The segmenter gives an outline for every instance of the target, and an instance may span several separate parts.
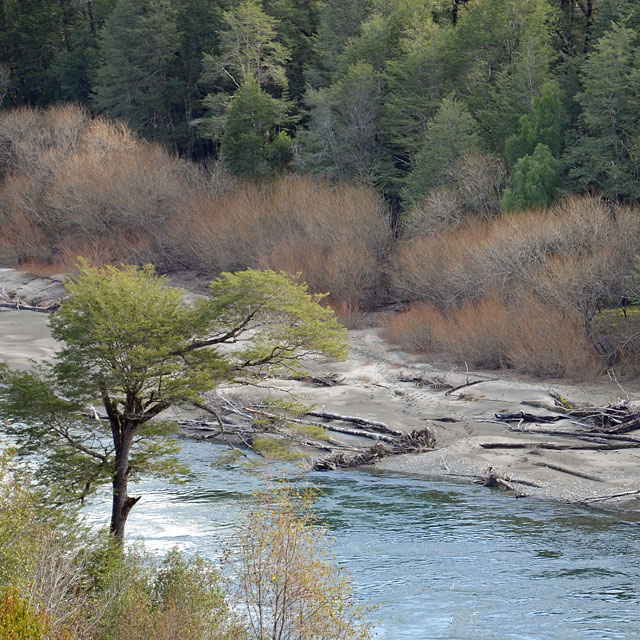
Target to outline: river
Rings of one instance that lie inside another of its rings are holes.
[[[380,628],[379,637],[389,640],[465,639],[604,639],[640,637],[640,526],[617,515],[536,501],[509,499],[483,487],[404,476],[355,471],[308,475],[305,480],[322,490],[316,505],[321,521],[326,522],[335,540],[336,558],[354,580],[358,597],[381,606],[373,615]],[[157,480],[138,481],[131,493],[144,496],[129,516],[128,539],[144,537],[148,548],[161,553],[174,546],[211,557],[219,556],[221,545],[230,540],[244,499],[262,484],[260,474],[239,465],[220,467],[210,466],[222,448],[212,443],[185,440],[182,456],[193,472],[184,485],[170,485]],[[86,511],[93,523],[107,521],[110,497],[106,491],[95,498]]]

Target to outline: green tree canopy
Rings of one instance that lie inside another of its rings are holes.
[[[104,481],[112,482],[111,533],[122,543],[128,513],[140,498],[128,496],[128,480],[137,474],[150,473],[173,476],[183,471],[175,460],[176,441],[167,438],[176,427],[156,417],[173,404],[197,401],[220,381],[245,376],[272,374],[280,368],[301,369],[300,355],[323,354],[339,358],[346,355],[346,332],[337,322],[331,310],[318,305],[318,298],[307,294],[307,288],[276,272],[249,270],[223,276],[211,283],[209,296],[191,305],[185,304],[184,291],[169,287],[165,279],[156,275],[152,267],[95,268],[81,262],[78,277],[67,285],[67,297],[51,321],[52,336],[63,343],[52,366],[32,372],[3,371],[1,415],[12,420],[6,429],[16,438],[19,454],[42,456],[42,480],[57,484],[70,495],[84,497]],[[104,406],[108,420],[84,416],[92,402]]]
[[[505,190],[502,201],[502,205],[505,210],[516,210],[539,206],[547,206],[552,200],[560,184],[562,166],[561,162],[554,157],[549,148],[543,144],[538,144],[532,155],[527,155],[519,159],[515,166],[513,188]]]
[[[627,27],[615,25],[600,40],[591,54],[585,60],[581,74],[582,92],[578,94],[577,99],[582,109],[579,122],[581,129],[575,137],[574,145],[567,153],[566,160],[570,168],[569,177],[578,191],[593,188],[600,189],[606,196],[624,199],[640,198],[640,162],[638,156],[638,146],[640,139],[640,121],[638,117],[638,102],[640,98],[640,47],[638,33]]]
[[[158,139],[170,145],[174,145],[175,109],[182,93],[177,87],[172,65],[180,45],[176,19],[176,12],[169,0],[119,0],[102,32],[99,53],[100,62],[94,85],[94,107],[116,118],[122,118],[137,132],[154,139]]]
[[[234,89],[240,88],[250,75],[262,86],[284,89],[287,85],[286,64],[290,57],[290,53],[277,39],[277,20],[264,12],[260,0],[246,0],[223,14],[223,28],[219,34],[219,55],[204,54],[202,81],[206,84],[217,86],[230,86]]]
[[[377,138],[381,105],[381,82],[379,76],[369,63],[359,62],[351,66],[343,76],[330,88],[307,92],[306,100],[312,108],[309,126],[300,139],[302,145],[301,164],[313,172],[341,179],[355,177],[369,182],[373,181],[378,158]]]
[[[414,167],[407,179],[403,194],[404,200],[410,203],[417,201],[431,189],[442,184],[446,178],[448,170],[465,154],[479,149],[478,125],[462,103],[450,98],[444,98],[437,113],[428,124],[421,149],[415,157]]]
[[[532,154],[538,144],[545,144],[551,151],[555,157],[559,157],[564,147],[564,140],[570,121],[566,98],[557,81],[549,80],[543,84],[540,95],[534,100],[532,114],[521,116],[519,132],[507,139],[505,147],[505,155],[510,164],[514,164],[521,157]]]
[[[267,176],[275,169],[287,164],[291,156],[291,146],[289,138],[285,132],[278,132],[278,127],[285,121],[284,103],[266,93],[252,76],[248,76],[245,82],[233,96],[226,115],[220,149],[221,157],[234,175],[250,178],[259,178]]]

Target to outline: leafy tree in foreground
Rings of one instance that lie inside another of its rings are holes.
[[[197,401],[219,381],[257,374],[271,374],[279,367],[301,369],[299,356],[314,354],[344,357],[346,353],[345,331],[337,322],[331,310],[318,305],[318,298],[308,294],[305,285],[296,284],[284,275],[269,271],[250,270],[224,275],[212,283],[208,297],[186,306],[183,291],[168,286],[164,278],[156,275],[152,267],[94,268],[82,261],[77,279],[67,285],[68,296],[51,322],[52,336],[63,343],[52,366],[32,372],[2,371],[4,400],[0,412],[12,420],[6,428],[16,439],[18,454],[42,456],[40,479],[82,499],[102,482],[111,481],[113,494],[110,530],[118,542],[122,544],[127,516],[140,497],[128,496],[128,479],[142,473],[175,476],[183,471],[176,459],[177,442],[169,437],[176,425],[155,418],[174,404]],[[109,419],[103,421],[84,416],[87,405],[100,401]]]
[[[239,558],[235,565],[237,578],[233,583],[241,615],[246,619],[250,638],[276,640],[295,639],[304,640],[372,640],[373,627],[365,621],[369,609],[358,604],[354,596],[352,584],[330,558],[327,528],[319,525],[313,509],[313,491],[302,492],[292,487],[277,488],[257,494],[255,504],[250,506],[238,532],[236,543],[239,547]]]

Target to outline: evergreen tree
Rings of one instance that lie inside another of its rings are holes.
[[[519,159],[515,166],[513,188],[505,190],[502,201],[503,210],[517,210],[540,206],[546,206],[552,201],[560,184],[562,166],[561,162],[554,158],[549,148],[543,144],[538,144],[532,155],[527,155]]]
[[[570,123],[566,98],[557,81],[549,80],[543,84],[539,96],[534,100],[531,114],[522,116],[520,120],[520,127],[519,132],[508,139],[505,146],[505,155],[508,161],[512,166],[521,157],[532,154],[539,143],[545,144],[556,158],[560,156],[563,150],[565,136]]]
[[[367,182],[375,182],[380,150],[378,140],[381,94],[381,84],[379,76],[369,63],[360,62],[351,66],[345,75],[329,88],[308,92],[306,100],[311,109],[308,129],[302,133],[299,139],[302,147],[300,161],[303,167],[315,173],[339,179],[354,177]]]
[[[183,94],[179,81],[171,71],[179,46],[179,38],[176,22],[176,14],[169,0],[120,0],[104,27],[100,44],[100,65],[96,74],[94,102],[95,107],[115,118],[122,118],[136,131],[150,138],[175,146],[175,127],[176,108]]]
[[[232,10],[224,13],[223,18],[224,26],[219,35],[219,55],[204,54],[202,81],[215,87],[229,87],[232,91],[243,85],[250,75],[262,88],[268,88],[275,92],[281,91],[287,87],[286,64],[290,57],[290,53],[277,39],[277,21],[265,13],[259,0],[245,0]]]
[[[219,54],[204,53],[201,81],[209,90],[203,101],[208,116],[203,121],[202,133],[217,142],[221,140],[226,129],[232,94],[244,86],[249,93],[242,99],[247,100],[249,94],[256,97],[266,110],[274,113],[268,128],[284,121],[278,119],[290,108],[284,96],[287,88],[286,65],[291,56],[288,50],[276,40],[277,21],[263,11],[259,0],[246,0],[233,9],[223,14],[224,27],[219,34]],[[278,98],[282,104],[266,106],[268,97]],[[237,121],[240,114],[236,104],[231,122]],[[248,114],[248,122],[254,115]],[[254,83],[260,91],[256,93]]]
[[[402,55],[388,62],[383,77],[386,89],[381,118],[380,137],[388,163],[386,169],[380,172],[380,180],[387,194],[397,197],[415,158],[422,146],[428,122],[434,117],[443,97],[451,88],[444,44],[449,40],[449,27],[443,28],[432,22],[420,29],[408,31],[399,46]]]
[[[216,56],[219,51],[219,39],[218,35],[222,28],[223,12],[230,4],[230,0],[182,0],[178,2],[172,0],[176,11],[176,20],[179,39],[179,46],[176,73],[184,89],[183,100],[184,115],[176,124],[176,134],[181,150],[189,155],[199,157],[210,150],[194,125],[204,114],[202,100],[206,94],[200,84],[203,56],[205,52]]]
[[[300,100],[306,89],[306,74],[308,69],[319,66],[319,55],[314,45],[320,19],[320,12],[323,6],[323,0],[264,0],[264,12],[276,19],[277,39],[291,53],[286,65],[286,72],[289,98],[295,101]]]
[[[640,99],[640,51],[638,33],[627,27],[616,25],[597,42],[593,52],[586,58],[581,72],[582,90],[576,98],[581,108],[578,133],[566,155],[570,178],[574,188],[580,191],[590,188],[600,189],[608,198],[635,199],[640,197],[640,160],[638,156],[638,148],[640,144],[640,114],[638,110]]]
[[[23,104],[46,105],[55,98],[56,84],[50,71],[50,65],[56,53],[63,50],[65,45],[64,40],[61,6],[58,0],[1,0],[0,5],[2,16],[0,26],[0,63],[4,63],[10,70],[11,82],[8,93],[9,99],[15,105]]]
[[[283,167],[290,158],[290,142],[286,133],[277,131],[278,127],[284,120],[283,103],[262,90],[257,81],[249,74],[244,83],[233,97],[226,115],[220,149],[222,159],[230,170],[236,175],[247,178],[262,178],[272,173],[274,169]]]
[[[319,68],[312,70],[311,79],[313,87],[326,86],[330,83],[331,74],[336,68],[339,59],[349,41],[360,33],[361,25],[369,16],[373,10],[374,0],[325,0],[325,4],[320,13],[320,22],[315,44],[321,63]]]
[[[444,98],[437,113],[427,126],[422,148],[416,156],[413,169],[408,176],[402,193],[404,201],[408,204],[416,202],[432,188],[442,185],[446,181],[448,170],[465,154],[478,150],[480,143],[477,124],[463,104],[450,98]]]
[[[481,127],[485,146],[499,153],[503,152],[505,139],[517,131],[520,117],[530,112],[532,104],[548,74],[551,51],[549,41],[552,10],[547,0],[474,0],[460,13],[456,29],[451,32],[451,40],[446,46],[450,76],[458,97],[465,102]]]

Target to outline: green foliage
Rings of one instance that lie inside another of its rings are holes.
[[[532,155],[527,155],[519,159],[516,163],[514,173],[514,186],[510,189],[506,189],[502,201],[503,210],[516,210],[549,205],[552,200],[560,184],[562,165],[553,155],[548,147],[543,144],[538,144]]]
[[[528,102],[528,111],[541,83],[540,72],[545,73],[548,64],[551,8],[547,0],[475,0],[466,5],[466,10],[461,14],[449,48],[451,72],[459,77],[456,83],[460,86],[470,110],[474,115],[486,111],[492,105],[492,126],[498,122],[500,108],[507,111],[502,115],[512,121],[515,129],[519,117],[524,111],[518,101]],[[502,86],[507,92],[503,95],[495,92]]]
[[[277,21],[265,13],[259,0],[245,0],[223,15],[224,26],[218,35],[220,55],[205,54],[203,61],[203,71],[202,80],[205,84],[229,86],[233,89],[239,88],[251,77],[262,87],[284,89],[287,85],[285,65],[290,58],[290,53],[276,38]]]
[[[234,175],[249,178],[261,178],[270,175],[274,170],[284,168],[291,158],[291,140],[285,132],[277,132],[277,128],[284,120],[283,103],[262,90],[257,81],[250,74],[243,84],[234,95],[226,114],[224,129],[220,147],[221,158]]]
[[[629,200],[640,197],[640,163],[638,157],[638,141],[640,137],[640,124],[637,117],[637,105],[640,98],[640,46],[638,33],[627,27],[615,25],[596,44],[594,51],[586,58],[581,73],[582,91],[576,96],[581,107],[580,122],[582,126],[566,156],[571,181],[577,190],[599,188],[605,196]]]
[[[413,169],[407,178],[403,196],[406,202],[412,203],[417,201],[431,189],[446,183],[448,171],[464,154],[478,150],[479,140],[477,125],[463,104],[450,98],[445,98],[433,119],[428,123],[421,150],[416,155]]]
[[[41,481],[82,499],[107,478],[112,481],[114,497],[111,531],[122,542],[126,517],[138,500],[127,496],[128,480],[137,474],[149,473],[173,477],[185,471],[176,461],[177,443],[170,437],[175,426],[156,417],[173,404],[197,401],[220,380],[243,376],[271,374],[280,368],[302,370],[301,356],[316,354],[346,357],[346,331],[338,324],[332,311],[318,304],[322,297],[309,295],[306,287],[277,272],[250,270],[234,274],[224,274],[211,284],[209,297],[189,307],[181,290],[169,287],[165,278],[157,276],[152,267],[93,268],[86,262],[79,262],[79,275],[66,285],[68,295],[51,321],[52,335],[63,344],[52,367],[29,372],[2,371],[2,416],[11,419],[4,429],[16,439],[18,454],[24,456],[39,455],[42,459]],[[84,414],[84,406],[100,401],[108,420],[97,420]],[[217,347],[227,342],[237,346],[222,352]]]
[[[171,145],[175,144],[174,133],[174,111],[179,101],[181,92],[173,76],[171,67],[180,45],[176,12],[169,0],[119,0],[101,34],[99,56],[100,64],[96,74],[94,86],[94,107],[116,118],[124,119],[135,131],[153,139],[157,139]]]
[[[345,47],[350,40],[358,35],[362,24],[371,13],[374,5],[374,0],[325,0],[320,13],[320,20],[315,45],[322,62],[321,69],[317,70],[318,74],[317,81],[322,81],[323,71],[327,72],[334,71]]]
[[[552,80],[544,83],[541,89],[540,94],[533,102],[532,114],[523,116],[520,120],[520,129],[517,135],[513,135],[506,141],[505,154],[508,161],[513,165],[519,158],[533,153],[538,144],[545,144],[556,158],[563,152],[565,135],[570,123],[566,99],[562,90],[556,81]]]
[[[34,612],[27,601],[23,599],[15,588],[9,588],[3,595],[0,591],[0,640],[46,640],[52,637],[45,617]]]
[[[266,13],[276,19],[277,40],[291,53],[286,65],[287,84],[289,98],[298,102],[306,89],[307,80],[305,76],[307,71],[310,67],[318,65],[318,55],[314,45],[314,36],[318,29],[321,11],[324,5],[323,0],[264,0],[264,9]]]
[[[378,135],[382,92],[380,76],[369,63],[359,62],[349,67],[346,73],[330,88],[307,92],[306,101],[312,107],[308,129],[300,138],[302,148],[300,163],[307,169],[315,173],[341,179],[354,177],[370,182],[374,181],[379,158]]]
[[[348,332],[338,322],[332,310],[319,304],[324,296],[308,294],[307,285],[298,283],[282,273],[250,269],[233,274],[226,273],[211,283],[209,298],[201,303],[200,308],[214,323],[216,335],[232,332],[241,326],[243,332],[251,331],[251,342],[227,355],[227,362],[233,370],[243,374],[268,373],[278,367],[285,367],[290,370],[304,371],[300,355],[322,354],[337,359],[346,359]]]
[[[129,640],[133,638],[161,640],[229,640],[246,638],[240,626],[233,618],[222,591],[218,574],[209,563],[200,557],[187,558],[174,548],[159,562],[147,555],[135,551],[123,557],[109,570],[108,581],[121,584],[116,601],[108,610],[102,625],[101,640]]]
[[[51,102],[55,96],[55,84],[49,72],[49,66],[52,59],[52,55],[43,55],[43,51],[57,52],[62,50],[62,19],[59,2],[55,0],[3,0],[0,4],[0,61],[7,63],[12,70],[13,81],[10,88],[11,101],[15,104],[31,103],[41,105]]]

